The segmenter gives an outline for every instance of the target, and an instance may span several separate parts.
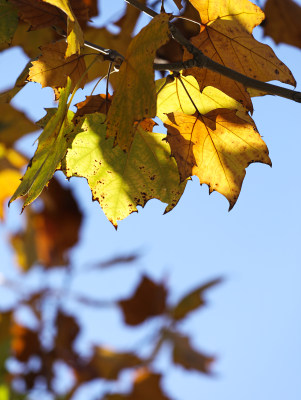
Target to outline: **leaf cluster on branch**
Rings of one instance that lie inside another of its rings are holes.
[[[98,201],[107,217],[114,226],[153,197],[167,203],[166,212],[170,211],[178,202],[190,177],[196,175],[201,184],[208,184],[210,193],[216,190],[227,198],[231,209],[237,201],[248,164],[256,162],[271,164],[267,149],[250,115],[253,111],[252,97],[268,94],[277,95],[301,102],[300,92],[265,83],[274,80],[295,86],[295,81],[291,72],[277,57],[270,47],[257,41],[252,34],[254,28],[262,23],[265,17],[260,8],[248,0],[211,1],[189,0],[179,16],[166,13],[162,1],[160,14],[147,6],[146,1],[128,0],[125,15],[115,23],[121,30],[117,35],[104,28],[95,28],[88,23],[90,17],[97,14],[96,4],[83,0],[2,0],[0,45],[4,48],[10,45],[20,45],[32,59],[18,78],[15,87],[1,94],[0,108],[9,108],[8,102],[29,82],[37,82],[53,89],[59,108],[47,109],[47,115],[37,124],[44,129],[38,140],[38,148],[30,162],[19,186],[12,195],[10,201],[25,196],[24,207],[37,198],[51,179],[56,170],[62,170],[68,178],[76,176],[87,178],[94,200]],[[112,97],[107,91],[103,94],[93,94],[77,105],[77,113],[70,110],[74,94],[90,80],[106,78],[113,86]],[[274,14],[280,0],[269,0],[266,11],[273,11],[266,21],[266,33],[273,32]],[[3,119],[4,148],[12,145],[12,137],[8,139],[7,128],[13,131],[15,140],[22,136],[13,122],[9,127]],[[131,38],[141,11],[153,18],[135,37]],[[154,117],[160,118],[166,129],[166,134],[153,133]],[[154,81],[154,70],[165,71],[162,79]],[[295,43],[292,39],[285,37],[283,41]],[[181,1],[175,1],[176,5],[182,10]],[[290,4],[291,9],[298,6]]]

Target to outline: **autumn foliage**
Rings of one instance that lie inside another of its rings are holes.
[[[107,27],[95,28],[90,18],[99,14],[97,0],[0,0],[0,51],[15,45],[21,47],[30,60],[16,81],[14,87],[0,94],[0,220],[4,219],[8,201],[21,200],[26,222],[22,231],[12,234],[10,240],[20,266],[25,272],[38,263],[46,268],[69,265],[68,250],[77,244],[82,215],[72,194],[53,177],[56,171],[62,171],[68,179],[75,177],[85,178],[92,194],[113,226],[155,197],[166,204],[165,213],[176,207],[191,176],[197,176],[201,185],[207,184],[210,192],[217,191],[229,201],[229,210],[234,206],[239,196],[248,165],[255,162],[271,165],[268,149],[251,117],[253,110],[252,97],[278,93],[274,87],[262,84],[274,80],[296,87],[292,72],[275,54],[273,50],[253,37],[253,29],[260,25],[274,41],[301,47],[301,8],[291,0],[266,0],[265,13],[249,0],[210,1],[206,0],[174,0],[177,11],[173,15],[164,11],[164,1],[128,0],[124,15],[114,23],[121,31],[113,34]],[[155,282],[144,276],[131,297],[113,302],[122,314],[125,324],[133,327],[159,315],[162,324],[154,340],[152,352],[146,357],[134,352],[115,351],[103,346],[95,346],[89,359],[80,358],[73,346],[82,328],[75,316],[68,315],[58,305],[52,323],[55,328],[51,348],[44,346],[42,339],[45,328],[41,304],[54,294],[46,290],[33,293],[21,300],[19,306],[26,304],[36,316],[38,328],[34,330],[20,324],[12,309],[0,314],[0,322],[1,366],[0,399],[2,390],[8,398],[18,399],[33,389],[42,375],[48,392],[56,393],[53,383],[55,364],[59,359],[69,367],[74,377],[74,385],[64,398],[69,399],[82,384],[93,379],[116,380],[124,369],[135,370],[131,392],[127,393],[107,393],[104,398],[109,400],[168,399],[161,386],[161,375],[153,369],[152,364],[163,344],[170,344],[172,363],[210,375],[213,358],[195,349],[190,338],[180,331],[178,323],[193,311],[204,305],[204,292],[220,280],[213,281],[196,288],[176,304],[171,304],[168,299],[169,290],[165,282]],[[34,123],[9,103],[25,85],[35,83],[52,88],[57,107],[47,109],[45,117]],[[26,135],[40,129],[36,150],[30,161],[16,147],[17,141]],[[95,80],[96,90],[76,104],[72,101],[76,92]],[[136,36],[132,34],[143,9],[152,17]],[[19,373],[7,371],[6,360],[12,356],[22,367]],[[97,84],[103,78],[111,84],[104,93],[97,93]],[[27,365],[33,355],[40,359],[40,369],[31,370]],[[14,391],[12,383],[18,379],[23,379],[23,390]],[[121,258],[112,260],[105,267],[134,261]],[[299,93],[288,90],[285,96],[300,102]],[[79,302],[93,306],[99,304],[88,298],[77,298]],[[27,207],[38,198],[43,208]]]

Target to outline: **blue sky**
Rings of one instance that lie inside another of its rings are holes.
[[[72,262],[77,271],[73,283],[73,289],[87,291],[92,296],[109,299],[127,296],[137,283],[142,272],[157,280],[164,279],[170,288],[171,300],[175,300],[202,282],[221,276],[225,277],[225,282],[208,292],[209,305],[201,311],[193,314],[182,326],[183,331],[192,335],[194,346],[218,357],[214,367],[215,377],[209,378],[193,372],[185,373],[180,367],[169,369],[163,384],[174,400],[220,399],[272,400],[299,400],[301,396],[301,328],[300,317],[301,295],[301,264],[300,259],[301,217],[300,154],[301,144],[300,125],[301,105],[281,98],[266,96],[254,100],[254,118],[260,133],[268,145],[273,168],[258,163],[249,166],[239,199],[232,211],[228,212],[228,201],[217,193],[209,195],[207,186],[200,186],[196,177],[189,183],[181,200],[174,210],[163,216],[165,205],[156,200],[149,201],[146,206],[119,223],[118,232],[107,220],[97,203],[92,203],[90,189],[84,179],[71,179],[70,183],[86,216],[81,234],[81,243],[72,253]],[[156,326],[150,324],[135,335],[131,329],[120,330],[120,315],[117,310],[109,311],[84,309],[79,318],[87,325],[80,348],[86,352],[85,341],[107,343],[113,346],[134,348],[145,332]],[[52,92],[47,89],[41,90],[39,84],[29,84],[14,99],[13,104],[36,121],[44,114],[43,108],[52,106]],[[84,265],[138,249],[142,254],[141,261],[134,267],[102,272],[84,272]],[[18,205],[13,204],[8,212],[7,221],[0,229],[1,272],[15,276],[12,252],[7,247],[6,228],[17,228],[20,222]],[[0,55],[1,88],[9,87],[25,64],[26,58],[19,49],[10,49]],[[272,46],[280,59],[292,70],[297,82],[301,82],[301,51],[286,45],[274,46],[273,41],[262,38],[262,32],[258,29],[256,38]],[[100,24],[123,8],[124,0],[101,1],[102,18],[95,23]],[[33,151],[32,143],[35,137],[31,136],[19,145],[30,155]],[[167,371],[168,361],[167,350],[160,359],[157,367]],[[2,288],[0,295],[4,302],[10,302],[10,293]],[[101,384],[88,392],[93,400],[92,394],[102,390]],[[60,283],[60,274],[48,278]],[[37,284],[38,278],[32,276],[32,284]],[[66,307],[74,311],[72,303]]]

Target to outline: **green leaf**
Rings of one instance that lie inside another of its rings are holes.
[[[10,3],[6,0],[0,0],[0,44],[9,44],[16,30],[18,23],[18,15],[16,10],[11,3]]]
[[[233,109],[241,111],[245,111],[245,108],[238,102],[219,90],[211,86],[207,86],[201,93],[197,80],[192,76],[184,76],[180,75],[180,79],[176,78],[171,82],[169,83],[170,76],[156,81],[157,97],[157,115],[164,123],[166,119],[166,114],[180,112],[184,114],[193,115],[197,110],[202,114],[206,114],[214,109],[223,108]]]
[[[67,102],[70,91],[71,81],[68,77],[67,87],[62,90],[58,108],[48,121],[43,131],[38,140],[38,147],[29,165],[20,185],[10,200],[9,204],[16,199],[22,196],[27,195],[23,208],[37,198],[52,177],[66,153],[73,126],[71,120],[74,114],[68,111]]]
[[[118,146],[113,148],[113,138],[106,139],[106,126],[105,122],[106,116],[102,114],[96,113],[85,116],[81,127],[83,132],[77,134],[72,144],[72,148],[67,151],[65,171],[67,177],[78,176],[86,178],[93,194],[93,199],[98,201],[110,222],[116,227],[117,221],[125,218],[133,212],[137,211],[137,205],[144,206],[149,199],[156,198],[168,204],[165,212],[170,211],[178,202],[185,188],[186,181],[181,184],[175,159],[171,157],[169,145],[164,141],[166,135],[144,131],[141,127],[137,128],[133,143],[128,153],[123,152]]]

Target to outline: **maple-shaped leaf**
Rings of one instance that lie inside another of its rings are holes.
[[[65,54],[67,45],[65,41],[57,41],[59,42],[51,43],[42,47],[42,53],[38,60],[32,62],[32,66],[29,72],[28,80],[34,82],[38,82],[44,87],[48,86],[54,88],[56,99],[59,99],[59,89],[65,87],[67,83],[67,78],[70,77],[72,81],[70,90],[72,91],[75,87],[77,83],[82,77],[86,70],[85,62],[83,56],[73,55],[65,59]],[[81,82],[79,87],[83,88],[87,80],[85,76],[81,81]]]
[[[173,348],[173,362],[180,365],[186,369],[191,370],[195,370],[207,374],[211,374],[211,366],[215,359],[214,357],[205,355],[196,350],[191,346],[189,337],[180,334],[176,332],[169,331],[165,333],[167,338],[172,344]]]
[[[165,312],[167,291],[163,284],[158,284],[154,282],[147,277],[144,276],[132,297],[118,302],[123,312],[124,319],[126,324],[133,326],[137,325],[143,322],[147,319],[151,317],[163,314]]]
[[[172,152],[177,162],[181,179],[185,179],[192,175],[198,176],[201,184],[206,183],[209,187],[210,193],[215,190],[224,195],[229,200],[231,210],[237,200],[245,174],[245,169],[250,163],[260,162],[271,165],[267,147],[257,131],[255,124],[240,118],[236,115],[235,110],[219,109],[204,115],[197,114],[189,115],[178,113],[168,115],[169,121],[165,123],[168,132],[167,139],[171,147]]]
[[[202,23],[200,34],[191,39],[191,42],[207,56],[213,60],[245,75],[258,80],[265,81],[278,80],[292,85],[296,84],[291,72],[276,56],[270,47],[255,40],[252,34],[253,29],[263,21],[264,17],[264,13],[255,5],[248,0],[231,0],[220,2],[212,2],[208,0],[201,1],[197,0],[190,0],[191,4],[198,10]],[[185,75],[191,75],[195,76],[202,90],[205,86],[213,86],[221,90],[241,103],[252,111],[252,105],[250,97],[246,89],[243,85],[217,73],[204,68],[193,68],[185,71]],[[188,59],[192,56],[185,50],[184,59]]]
[[[100,95],[96,95],[86,96],[86,100],[76,104],[77,110],[75,117],[79,117],[83,116],[87,114],[92,114],[98,112],[98,113],[107,114],[107,112],[111,104],[111,97],[108,93],[108,96],[107,96],[103,94],[98,94]]]
[[[69,122],[67,119],[67,102],[70,91],[71,81],[68,77],[67,87],[61,91],[59,106],[55,113],[50,118],[38,140],[38,147],[34,155],[29,164],[21,183],[13,195],[9,202],[10,203],[19,197],[27,195],[22,209],[37,198],[54,174],[66,152],[71,133],[74,127],[71,121],[74,114],[69,111]]]
[[[14,143],[16,141],[25,135],[32,132],[38,130],[34,123],[27,118],[23,112],[16,110],[11,104],[0,103],[0,142],[4,144],[10,148]]]
[[[169,20],[170,16],[167,14],[160,14],[153,19],[132,41],[129,47],[119,72],[119,82],[108,114],[107,123],[107,137],[115,137],[115,144],[117,144],[124,150],[129,151],[135,134],[134,122],[149,118],[155,117],[156,113],[156,91],[154,79],[153,61],[154,61],[156,50],[169,40]]]
[[[38,334],[38,332],[30,329],[31,328],[26,327],[15,322],[12,326],[11,329],[12,340],[11,345],[13,355],[21,362],[27,362],[31,356],[39,355],[41,346]]]
[[[103,400],[155,400],[171,400],[165,394],[161,386],[162,374],[155,373],[150,370],[146,368],[141,368],[135,373],[134,380],[134,384],[132,390],[129,394],[120,394],[118,393],[108,394],[104,396]]]
[[[266,15],[266,19],[264,25],[264,33],[272,38],[277,43],[284,43],[301,48],[301,28],[300,24],[301,16],[301,7],[295,2],[291,0],[268,0],[265,5],[264,11]]]
[[[129,152],[125,153],[117,146],[113,148],[113,138],[106,140],[106,115],[95,113],[86,116],[81,122],[82,133],[78,133],[67,153],[65,171],[67,177],[78,176],[86,178],[93,194],[93,199],[98,201],[110,222],[116,227],[118,222],[137,210],[138,205],[143,207],[149,199],[156,198],[168,204],[165,212],[169,211],[176,205],[184,190],[186,182],[180,184],[176,162],[170,155],[170,146],[162,140],[167,136],[157,133],[147,132],[138,125],[133,143]]]
[[[17,28],[18,22],[18,16],[17,12],[14,6],[6,0],[0,0],[0,45],[4,44],[6,45],[10,44],[10,43],[15,32]]]
[[[5,212],[4,211],[7,206],[7,199],[10,198],[17,188],[20,182],[21,176],[22,178],[21,168],[25,166],[27,162],[26,158],[14,149],[7,149],[4,145],[0,143],[0,220],[4,219]]]
[[[245,111],[244,107],[241,104],[214,87],[206,86],[201,93],[197,80],[192,76],[183,76],[180,74],[179,78],[176,78],[170,83],[168,77],[156,81],[157,94],[157,116],[164,122],[167,118],[166,114],[179,112],[190,115],[195,113],[197,110],[202,114],[206,114],[211,111],[218,108],[227,108],[237,110]]]
[[[171,317],[175,320],[180,320],[184,318],[191,312],[205,305],[204,292],[208,289],[218,284],[223,280],[219,278],[202,285],[192,291],[186,295],[172,308],[171,313]]]
[[[79,378],[81,381],[85,381],[90,380],[97,378],[102,378],[108,380],[116,380],[121,372],[126,369],[132,368],[143,365],[143,360],[134,354],[129,352],[116,352],[108,348],[103,347],[95,346],[93,350],[93,354],[91,359],[85,366],[84,370],[80,373]]]

